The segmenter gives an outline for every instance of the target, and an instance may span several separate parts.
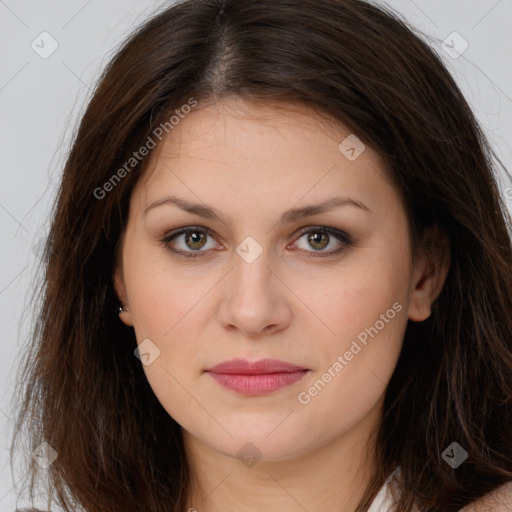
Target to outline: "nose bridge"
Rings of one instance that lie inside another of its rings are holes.
[[[269,300],[268,294],[271,288],[271,283],[272,273],[270,269],[270,259],[271,251],[252,236],[247,236],[236,248],[236,254],[234,257],[234,270],[232,278],[232,284],[233,290],[238,298],[246,297],[254,301],[263,298],[267,301]]]
[[[272,252],[253,237],[246,237],[236,248],[236,253],[233,258],[233,270],[227,284],[228,288],[224,295],[221,310],[221,321],[227,326],[235,326],[246,334],[256,335],[270,326],[282,326],[288,322],[290,314],[283,298],[280,294],[278,282],[273,275],[271,257]]]

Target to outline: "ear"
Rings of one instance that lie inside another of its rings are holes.
[[[440,294],[445,282],[450,265],[451,258],[450,243],[449,238],[445,231],[435,224],[426,229],[421,239],[417,260],[415,264],[411,283],[410,300],[408,313],[408,317],[413,321],[420,322],[428,318],[431,313],[431,306]]]
[[[120,265],[116,265],[113,275],[113,283],[115,292],[120,301],[124,308],[124,310],[119,313],[119,317],[124,324],[129,326],[133,326],[131,315],[127,298],[126,289],[122,267]]]

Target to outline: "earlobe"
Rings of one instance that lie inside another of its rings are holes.
[[[129,326],[133,326],[133,322],[131,320],[131,316],[129,312],[124,308],[119,312],[120,321],[121,320],[125,325]]]
[[[419,322],[426,320],[431,315],[431,305],[434,300],[430,300],[431,294],[431,286],[432,282],[430,270],[425,268],[419,279],[416,283],[410,297],[408,316],[412,321]]]
[[[451,255],[449,237],[439,226],[435,225],[428,228],[424,234],[421,244],[421,252],[413,276],[408,316],[412,321],[419,322],[426,320],[430,315],[433,302],[437,299],[441,292],[447,276],[450,265],[450,259]]]
[[[126,294],[126,290],[122,273],[118,266],[114,271],[113,278],[113,284],[115,292],[120,302],[120,307],[118,311],[119,317],[124,324],[128,326],[133,326],[131,315],[128,309],[127,299]]]

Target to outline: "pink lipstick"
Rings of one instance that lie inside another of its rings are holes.
[[[247,395],[259,395],[269,393],[281,388],[291,385],[303,378],[303,377],[310,370],[278,360],[272,359],[265,359],[253,362],[242,359],[233,359],[219,364],[206,370],[213,379],[221,385],[228,389]]]

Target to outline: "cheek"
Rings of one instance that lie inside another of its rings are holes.
[[[206,424],[207,428],[216,429],[213,419],[209,417],[205,408],[202,404],[203,400],[197,393],[192,381],[187,380],[189,372],[180,371],[180,366],[184,366],[183,361],[178,361],[177,365],[171,365],[169,358],[169,352],[164,353],[149,366],[144,366],[144,371],[148,382],[159,402],[169,415],[184,428],[192,431],[197,428],[197,424]]]
[[[320,361],[311,377],[297,391],[297,400],[303,410],[303,418],[311,432],[330,425],[335,432],[343,432],[359,421],[374,407],[382,396],[394,370],[401,350],[407,320],[406,309],[400,301],[388,291],[377,297],[375,293],[365,296],[369,301],[356,300],[344,302],[346,308],[328,318],[336,331],[337,336],[319,338],[317,353]],[[358,288],[362,293],[365,288]],[[316,432],[321,437],[322,431]]]
[[[330,409],[328,421],[335,425],[349,427],[349,423],[361,418],[377,401],[384,391],[395,368],[402,346],[407,320],[408,267],[404,255],[391,250],[359,258],[353,265],[349,265],[340,272],[338,277],[330,280],[325,293],[311,297],[312,303],[319,306],[319,315],[331,330],[319,338],[315,350],[321,363],[309,381],[298,391],[303,393],[300,403],[308,410],[307,418],[319,418]],[[309,428],[317,428],[314,423]]]
[[[316,346],[321,360],[332,359],[333,355],[349,350],[352,341],[358,339],[364,343],[365,339],[371,339],[371,333],[375,334],[375,323],[378,333],[377,338],[389,336],[391,340],[400,339],[399,335],[402,331],[406,320],[399,312],[406,310],[407,290],[407,280],[405,275],[392,266],[374,261],[370,266],[363,263],[340,269],[339,273],[314,282],[324,285],[316,288],[311,286],[311,282],[298,283],[294,291],[300,296],[307,297],[306,303],[316,318],[311,320],[322,332],[318,334],[319,342]]]
[[[201,364],[195,364],[201,359],[202,352],[196,341],[201,339],[201,326],[197,316],[205,315],[203,307],[207,303],[200,300],[210,286],[192,281],[181,274],[157,264],[152,266],[148,261],[141,260],[136,272],[131,274],[130,303],[132,307],[135,334],[139,343],[146,339],[150,340],[158,347],[157,355],[150,364],[142,366],[149,384],[158,400],[170,415],[182,426],[187,429],[193,429],[195,420],[204,417],[204,410],[194,397],[195,393],[194,383],[201,373]]]
[[[169,257],[163,248],[146,248],[142,242],[140,245],[132,244],[125,260],[125,276],[133,322],[136,327],[136,331],[140,331],[140,336],[162,338],[170,336],[178,323],[198,301],[197,290],[199,282],[192,277],[185,278],[178,265],[170,262]]]

